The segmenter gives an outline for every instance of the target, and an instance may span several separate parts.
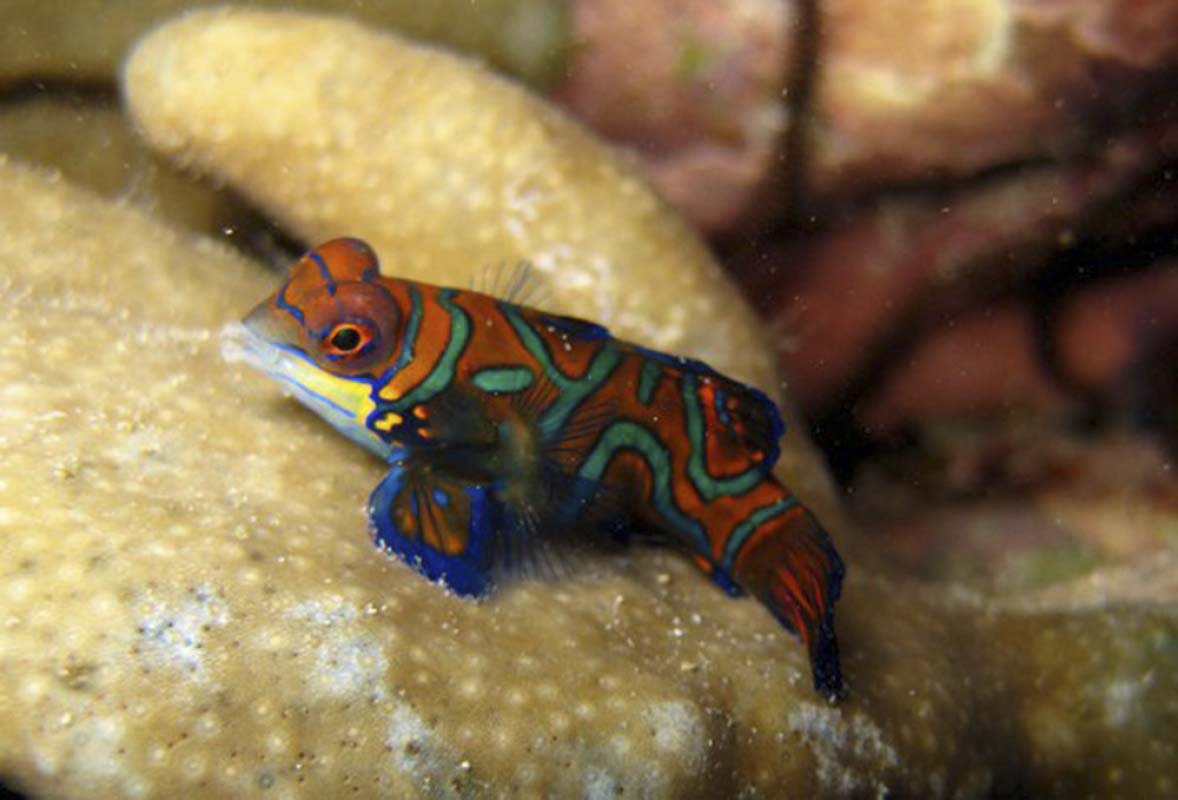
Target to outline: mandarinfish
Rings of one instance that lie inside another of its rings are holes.
[[[614,338],[600,325],[537,310],[482,293],[383,277],[372,249],[357,239],[332,240],[302,257],[283,286],[248,315],[228,350],[277,379],[345,435],[383,458],[390,468],[369,501],[370,524],[378,544],[430,579],[464,596],[484,596],[502,576],[526,570],[586,541],[624,542],[638,532],[680,546],[729,595],[752,594],[808,647],[815,688],[832,700],[844,693],[832,616],[845,569],[828,536],[811,513],[772,474],[784,427],[776,407],[763,393],[723,376],[699,361],[664,354]]]

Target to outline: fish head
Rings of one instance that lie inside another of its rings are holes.
[[[305,254],[293,267],[285,283],[247,315],[241,324],[226,330],[222,350],[227,359],[244,361],[270,375],[301,401],[350,438],[385,458],[391,451],[390,445],[369,425],[381,377],[401,344],[404,315],[389,284],[380,278],[379,263],[371,247],[356,238],[335,239]]]

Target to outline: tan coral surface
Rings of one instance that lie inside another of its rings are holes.
[[[219,796],[263,787],[317,797],[357,788],[364,794],[443,796],[546,791],[594,796],[688,794],[699,788],[873,786],[900,772],[900,758],[934,761],[943,747],[917,731],[885,733],[860,706],[830,709],[811,692],[804,655],[754,603],[729,601],[679,558],[651,553],[591,564],[578,578],[562,583],[521,583],[479,606],[450,596],[369,546],[362,505],[382,468],[257,376],[220,360],[216,331],[266,289],[267,278],[220,247],[179,235],[141,216],[19,167],[2,166],[0,178],[8,189],[0,207],[1,335],[9,347],[1,366],[0,456],[0,775],[43,796]],[[937,685],[928,713],[956,727],[962,714],[945,701],[963,690],[934,656],[895,673],[890,680],[915,692]],[[899,664],[917,658],[916,637],[871,647]],[[924,610],[901,627],[929,627]]]
[[[37,164],[52,165],[67,179],[84,184],[104,195],[137,206],[204,234],[214,234],[240,225],[241,208],[208,185],[195,182],[158,158],[153,158],[116,102],[89,102],[81,98],[35,97],[0,105],[0,152]]]

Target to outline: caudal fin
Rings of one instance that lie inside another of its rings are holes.
[[[815,689],[831,700],[841,697],[845,692],[839,661],[838,646],[834,628],[834,605],[840,595],[845,569],[827,534],[808,510],[798,504],[787,513],[769,519],[750,537],[733,566],[738,582],[748,591],[758,597],[782,624],[799,635],[808,650]]]

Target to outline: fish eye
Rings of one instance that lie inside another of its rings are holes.
[[[354,355],[364,348],[372,339],[370,331],[365,327],[353,322],[343,322],[335,325],[324,339],[324,352],[329,357],[345,357]]]

